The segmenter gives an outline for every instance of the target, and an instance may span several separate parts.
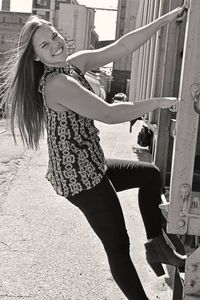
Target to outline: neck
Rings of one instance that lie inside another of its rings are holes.
[[[56,67],[54,68],[58,67],[56,68],[61,67],[62,68],[63,66],[63,68],[68,66],[68,63],[65,59],[65,61],[58,63],[53,64],[49,64],[45,63],[44,65],[48,67]]]

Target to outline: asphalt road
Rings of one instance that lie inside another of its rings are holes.
[[[83,215],[64,198],[56,195],[50,184],[46,181],[45,176],[47,165],[47,154],[46,139],[42,140],[40,150],[36,152],[26,150],[19,140],[18,148],[14,144],[9,131],[0,135],[0,299],[7,300],[17,299],[40,300],[122,300],[126,299],[113,281],[102,245],[87,223]],[[143,226],[137,203],[137,189],[119,193],[120,201],[123,209],[127,227],[131,242],[131,255],[146,290],[151,300],[161,299],[166,300],[172,299],[172,270],[166,275],[160,278],[156,277],[145,261],[144,247],[145,235]],[[137,144],[137,134],[141,126],[141,121],[135,124],[133,133],[129,135],[129,124],[113,125],[97,124],[101,131],[101,137],[102,145],[108,157],[130,158],[136,160],[149,160],[149,152],[145,149],[141,149]]]

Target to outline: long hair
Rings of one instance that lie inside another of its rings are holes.
[[[19,36],[17,49],[13,50],[11,57],[5,65],[4,69],[1,75],[1,79],[2,83],[0,87],[0,95],[2,99],[2,104],[7,107],[10,106],[11,112],[11,130],[16,144],[15,127],[15,120],[18,126],[23,143],[29,148],[34,149],[38,149],[40,138],[44,135],[45,121],[44,107],[41,94],[38,90],[40,80],[44,70],[44,65],[39,61],[34,61],[34,55],[35,55],[32,41],[34,33],[43,24],[51,24],[45,20],[41,19],[37,16],[31,16],[24,25]]]

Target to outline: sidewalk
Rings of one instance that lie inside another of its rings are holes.
[[[21,299],[40,300],[126,300],[112,279],[105,254],[102,246],[80,212],[62,197],[56,195],[49,183],[44,179],[47,166],[47,155],[46,140],[42,140],[40,150],[36,152],[25,150],[21,144],[15,148],[11,135],[8,131],[7,133],[0,135],[0,175],[5,178],[4,185],[5,192],[0,194],[0,249],[1,253],[0,260],[0,299],[5,300]],[[167,275],[158,279],[146,263],[144,251],[145,234],[137,203],[137,189],[119,193],[120,200],[124,214],[131,245],[131,253],[133,260],[146,291],[151,300],[172,300],[171,278]],[[142,121],[137,121],[133,128],[133,133],[129,134],[129,123],[118,125],[107,125],[97,122],[97,126],[100,130],[101,142],[107,157],[123,158],[148,161],[150,157],[149,153],[146,149],[142,149],[137,143],[137,135],[142,125]],[[10,168],[15,165],[15,172]],[[4,186],[0,183],[1,191]],[[12,180],[9,179],[13,173]]]

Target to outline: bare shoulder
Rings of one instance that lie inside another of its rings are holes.
[[[61,73],[59,74],[54,74],[51,76],[47,78],[46,83],[45,93],[47,105],[52,109],[58,112],[66,111],[67,109],[61,105],[60,105],[58,99],[59,101],[60,94],[64,88],[64,84],[65,85],[65,89],[68,88],[68,90],[70,89],[69,82],[67,75]],[[65,94],[65,98],[67,99],[67,94]]]
[[[47,77],[46,84],[46,88],[47,92],[49,89],[49,91],[58,87],[60,87],[61,83],[62,85],[63,80],[64,82],[67,81],[67,75],[63,73],[58,73],[54,74],[49,74],[51,75]]]
[[[63,90],[65,91],[68,90],[70,91],[72,89],[77,85],[77,82],[73,77],[63,73],[59,73],[57,74],[53,74],[47,78],[46,85],[46,93],[50,95],[55,95],[53,94],[60,95]]]

